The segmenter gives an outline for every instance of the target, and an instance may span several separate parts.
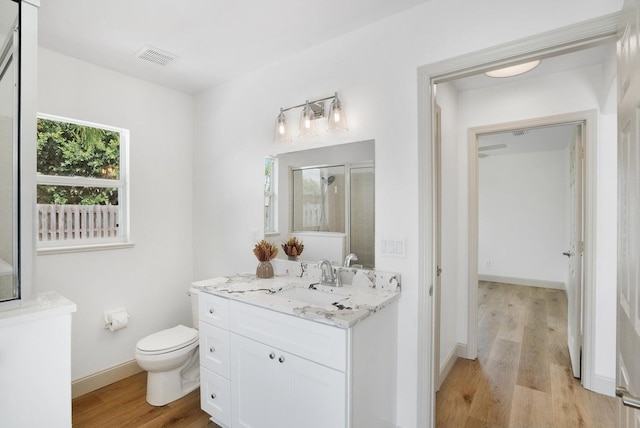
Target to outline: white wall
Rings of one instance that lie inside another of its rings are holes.
[[[460,265],[458,280],[458,308],[465,308],[468,294],[468,271],[466,265],[461,262],[468,257],[467,227],[468,223],[468,184],[467,163],[468,149],[467,128],[594,109],[601,111],[601,100],[611,98],[607,93],[614,87],[601,66],[591,66],[542,78],[528,80],[526,84],[506,84],[485,89],[460,92],[459,97],[459,133],[458,140],[460,157],[458,222],[460,230],[465,232],[459,234],[459,255]],[[594,371],[596,379],[602,379],[606,383],[615,379],[615,343],[610,332],[615,331],[615,282],[615,250],[611,251],[611,237],[605,239],[603,247],[597,242],[596,291],[595,306],[596,318]],[[610,200],[616,194],[615,185],[616,170],[614,161],[616,138],[615,115],[599,113],[597,122],[598,136],[598,157],[605,160],[597,164],[597,241],[606,232],[615,237],[616,204]],[[465,342],[467,333],[467,314],[465,309],[458,313],[458,337],[461,342]]]
[[[548,151],[487,157],[479,159],[478,187],[479,197],[478,236],[478,274],[531,280],[532,284],[541,281],[565,284],[569,264],[561,252],[568,250],[568,231],[567,194],[569,161],[567,150]]]
[[[406,258],[388,258],[376,251],[376,267],[382,270],[401,272],[403,280],[403,295],[399,302],[398,347],[398,424],[404,428],[417,426],[417,408],[427,403],[417,403],[417,367],[427,362],[417,361],[418,288],[429,285],[418,283],[419,265],[417,234],[418,227],[417,96],[416,70],[419,66],[618,11],[621,7],[621,1],[610,2],[573,0],[560,3],[550,0],[534,2],[507,2],[503,0],[491,0],[483,2],[434,0],[420,6],[273,64],[200,94],[196,102],[196,138],[194,158],[194,261],[195,279],[201,279],[210,276],[255,269],[255,259],[251,252],[254,231],[262,229],[262,176],[264,155],[286,150],[270,142],[279,107],[299,104],[308,98],[327,96],[338,90],[348,110],[350,133],[337,137],[321,137],[316,145],[371,139],[376,140],[376,237],[406,236]],[[570,98],[561,104],[573,110]],[[466,212],[466,201],[463,206],[459,201],[459,212]],[[466,225],[459,232],[465,237]],[[309,144],[298,144],[301,149]]]
[[[135,248],[37,256],[37,291],[55,290],[77,304],[78,312],[73,316],[72,357],[72,378],[77,379],[134,359],[135,343],[147,334],[182,323],[190,323],[190,308],[186,292],[192,279],[192,228],[193,97],[58,54],[45,49],[39,49],[38,112],[130,129],[130,188],[131,234]],[[112,333],[103,328],[103,311],[125,306],[131,317],[128,328]]]

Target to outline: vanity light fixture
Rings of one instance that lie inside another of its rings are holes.
[[[294,109],[302,107],[302,110],[299,125],[299,137],[301,138],[318,136],[316,120],[325,116],[324,101],[332,100],[329,108],[327,120],[327,132],[339,132],[348,130],[344,108],[336,91],[333,96],[312,100],[308,100],[303,104],[285,108],[280,108],[280,112],[277,117],[274,132],[274,142],[291,142],[291,133],[285,112]]]
[[[489,77],[500,78],[511,77],[523,74],[534,69],[540,64],[541,60],[536,60],[528,62],[495,70],[484,72]]]
[[[332,101],[329,108],[328,119],[328,123],[327,132],[335,132],[348,131],[346,116],[337,92],[336,92]]]
[[[278,116],[276,122],[274,133],[274,142],[289,142],[291,139],[289,134],[290,134],[286,116],[282,107]]]
[[[316,113],[311,107],[308,100],[307,100],[303,108],[302,113],[300,118],[299,131],[299,137],[317,137],[318,135],[317,129],[315,121],[316,117]],[[322,110],[324,110],[324,106],[322,103]]]

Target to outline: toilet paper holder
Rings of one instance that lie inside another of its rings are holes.
[[[127,327],[129,318],[130,318],[125,308],[116,309],[104,312],[104,328],[113,331],[119,330]]]

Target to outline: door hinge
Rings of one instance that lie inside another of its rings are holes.
[[[429,289],[429,296],[432,297],[433,295],[433,288],[434,288],[432,284]]]
[[[577,244],[577,250],[579,253],[583,253],[584,251],[584,241],[578,241]]]
[[[440,277],[442,272],[442,268],[438,266],[437,267],[436,271],[437,277]]]
[[[579,146],[577,149],[577,153],[578,159],[579,159],[583,160],[585,157],[585,151],[583,146]]]

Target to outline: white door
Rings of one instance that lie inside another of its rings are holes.
[[[616,394],[621,397],[619,426],[623,428],[640,427],[640,389],[640,260],[640,186],[638,182],[640,178],[640,137],[638,128],[640,119],[640,75],[638,51],[639,46],[638,27],[640,20],[640,0],[625,0],[617,49],[618,65],[618,259],[617,282],[617,387]]]
[[[569,260],[569,276],[567,286],[568,314],[568,345],[573,373],[576,378],[581,378],[582,321],[582,257],[583,251],[582,204],[582,167],[584,156],[582,141],[582,125],[577,125],[575,136],[571,142],[570,153],[570,211],[569,215],[570,233],[569,250],[563,253]]]
[[[435,225],[434,236],[435,240],[436,276],[433,294],[435,305],[435,319],[438,320],[439,327],[435,329],[433,340],[434,351],[433,353],[434,359],[433,363],[435,368],[435,381],[436,391],[439,391],[441,385],[444,380],[441,375],[440,337],[442,333],[441,330],[445,327],[446,323],[441,323],[441,285],[442,263],[441,249],[442,223],[441,219],[442,205],[442,198],[441,147],[441,109],[436,103],[435,108],[435,136],[434,145],[435,169],[434,173],[436,198],[434,215],[435,219]]]

